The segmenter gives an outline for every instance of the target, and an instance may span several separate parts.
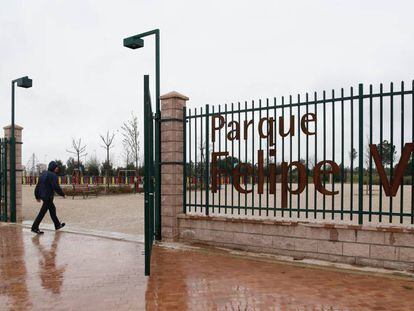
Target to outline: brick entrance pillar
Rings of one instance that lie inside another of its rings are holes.
[[[183,124],[183,108],[189,98],[176,92],[171,92],[160,97],[161,103],[161,197],[161,213],[162,239],[168,241],[173,241],[178,239],[178,226],[177,215],[182,212],[183,202]]]
[[[22,159],[22,133],[23,127],[15,124],[16,153],[16,189],[16,222],[20,222],[23,220],[22,215],[22,178],[23,174]],[[11,125],[9,125],[4,127],[4,137],[8,139],[11,137]],[[8,170],[8,186],[7,184],[8,192],[8,203],[9,205],[8,210],[10,213],[10,174]],[[10,149],[9,147],[7,154],[8,169],[10,169]]]

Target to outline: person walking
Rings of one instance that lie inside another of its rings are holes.
[[[37,234],[43,234],[44,232],[39,230],[39,226],[45,215],[48,210],[52,220],[54,224],[56,231],[64,227],[66,223],[60,223],[60,222],[56,214],[56,208],[53,201],[55,192],[59,195],[65,198],[65,195],[58,183],[58,178],[57,174],[59,170],[57,163],[55,161],[51,161],[48,166],[48,170],[43,172],[40,177],[34,192],[36,200],[39,202],[44,201],[38,215],[35,220],[32,226],[31,231]]]

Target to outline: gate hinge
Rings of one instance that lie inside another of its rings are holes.
[[[157,112],[156,111],[153,115],[153,119],[157,121],[160,119],[160,114]]]

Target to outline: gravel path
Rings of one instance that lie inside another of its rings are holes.
[[[69,226],[85,230],[86,229],[113,232],[118,232],[128,234],[137,234],[142,235],[144,231],[144,194],[127,194],[125,195],[111,195],[109,196],[101,195],[97,197],[91,196],[87,199],[83,199],[81,196],[74,199],[68,197],[64,199],[60,197],[55,197],[55,203],[60,221],[64,222]],[[31,187],[23,185],[23,221],[33,221],[40,209],[41,204],[36,201],[33,194],[34,186]],[[52,224],[52,222],[48,213],[42,222]]]

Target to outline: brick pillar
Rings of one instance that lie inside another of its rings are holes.
[[[15,155],[16,157],[16,221],[20,223],[23,219],[22,214],[22,178],[23,174],[22,159],[22,133],[23,127],[15,124],[16,153]],[[9,139],[11,136],[11,125],[7,125],[9,126],[4,127],[4,137]],[[10,176],[8,172],[8,205],[10,203]],[[8,169],[10,169],[10,149],[9,147],[7,155]],[[10,204],[8,210],[10,211]]]
[[[186,101],[190,98],[176,92],[171,92],[160,97],[161,103],[161,197],[161,216],[162,236],[163,240],[170,241],[178,240],[178,226],[177,215],[182,212],[183,208],[183,114],[183,109],[186,105]]]

